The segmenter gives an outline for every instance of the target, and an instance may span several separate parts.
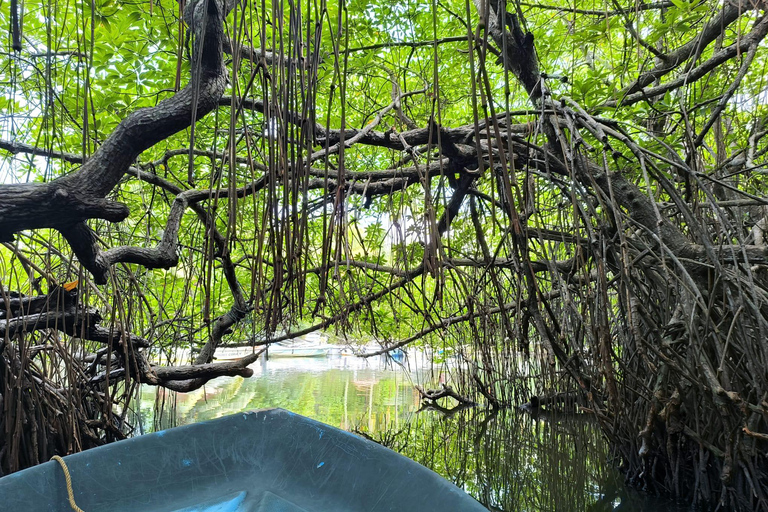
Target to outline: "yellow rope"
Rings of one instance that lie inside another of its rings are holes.
[[[65,461],[58,455],[54,455],[51,459],[57,461],[63,470],[66,482],[67,488],[68,497],[70,506],[74,512],[85,512],[78,507],[76,503],[74,498],[74,494],[72,486],[71,477],[67,466]]]

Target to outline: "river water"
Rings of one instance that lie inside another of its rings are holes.
[[[341,355],[332,357],[292,357],[263,359],[254,364],[254,376],[250,378],[218,378],[195,392],[180,394],[145,387],[136,409],[139,433],[207,420],[246,410],[279,407],[370,438],[430,468],[464,489],[492,511],[608,511],[612,510],[661,512],[682,510],[663,500],[655,500],[624,487],[622,478],[610,462],[611,455],[596,426],[586,419],[555,420],[532,417],[525,412],[513,410],[496,413],[480,408],[465,409],[450,415],[431,410],[422,410],[415,384],[432,385],[443,377],[433,366],[411,362],[405,367],[383,357],[366,359]]]

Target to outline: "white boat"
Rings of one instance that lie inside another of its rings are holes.
[[[324,357],[338,355],[342,355],[347,347],[328,343],[326,338],[318,334],[313,333],[304,337],[268,345],[267,354],[267,358],[292,357]]]
[[[328,344],[328,338],[316,333],[311,333],[303,337],[267,345],[266,357],[271,358],[296,357],[323,357],[343,355],[352,355],[354,351],[343,345]],[[265,345],[258,345],[254,347],[222,347],[216,350],[216,360],[232,360],[241,358],[252,353],[264,349]]]
[[[334,347],[330,345],[320,346],[313,344],[305,344],[284,342],[270,345],[267,350],[267,358],[288,357],[324,357],[328,356]]]

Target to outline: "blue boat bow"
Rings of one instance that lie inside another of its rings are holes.
[[[482,512],[487,510],[462,490],[428,469],[382,446],[344,431],[280,409],[270,409],[244,413],[137,437],[65,457],[65,462],[71,474],[74,497],[79,507],[88,512],[382,512],[387,511],[410,512]],[[0,479],[0,501],[2,510],[71,512],[63,470],[57,462],[48,462]]]

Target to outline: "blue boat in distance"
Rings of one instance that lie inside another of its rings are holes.
[[[71,474],[71,488],[77,505],[86,512],[305,512],[488,512],[485,508],[459,488],[428,469],[384,447],[344,431],[281,409],[269,409],[243,413],[136,437],[62,458]],[[50,461],[0,479],[0,501],[2,510],[32,512],[71,512],[63,469],[56,461]]]

